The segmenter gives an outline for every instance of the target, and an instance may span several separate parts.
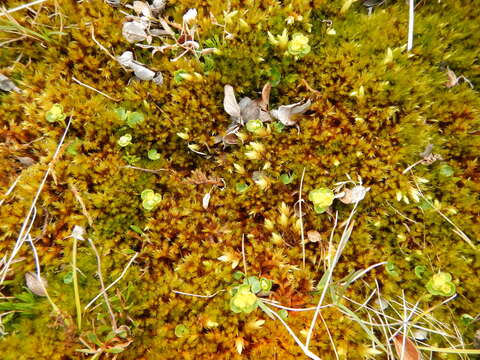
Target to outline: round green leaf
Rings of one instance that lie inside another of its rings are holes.
[[[147,155],[149,159],[153,161],[158,160],[162,157],[161,156],[157,151],[156,149],[153,149],[149,150]]]
[[[175,327],[175,335],[179,338],[181,338],[186,336],[189,334],[189,330],[185,325],[181,324],[180,324]]]

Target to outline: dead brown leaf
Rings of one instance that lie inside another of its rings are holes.
[[[404,338],[402,334],[397,334],[393,339],[394,344],[398,359],[401,360],[420,360],[421,356],[419,351],[416,347],[413,341],[408,338]],[[405,349],[402,348],[405,339]],[[403,353],[403,358],[402,356]]]
[[[309,241],[313,243],[320,242],[321,240],[321,236],[319,232],[314,230],[311,230],[307,232],[307,236]]]
[[[223,183],[221,178],[216,176],[208,176],[202,171],[199,169],[195,169],[197,170],[192,171],[191,176],[183,181],[187,182],[185,183],[196,185],[206,184],[219,186],[222,187]]]

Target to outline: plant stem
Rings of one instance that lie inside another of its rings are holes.
[[[81,305],[80,301],[78,285],[77,270],[77,241],[78,241],[76,237],[73,237],[72,261],[73,273],[73,283],[74,289],[75,303],[77,315],[77,322],[78,330],[81,330],[81,326],[82,314]]]
[[[415,7],[414,0],[410,0],[409,3],[409,23],[408,36],[407,51],[411,51],[413,47],[413,42],[414,22],[414,9]]]

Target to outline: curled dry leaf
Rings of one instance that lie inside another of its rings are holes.
[[[21,164],[26,166],[30,166],[34,164],[35,164],[35,162],[32,158],[28,157],[20,157],[16,156],[16,158]]]
[[[260,108],[264,111],[268,111],[269,105],[269,100],[270,96],[271,88],[272,87],[270,82],[267,82],[264,86],[262,90],[262,95],[260,103]]]
[[[124,22],[122,30],[122,34],[126,40],[130,43],[134,43],[143,41],[148,39],[148,35],[146,31],[148,24],[142,21],[136,21]]]
[[[129,68],[131,63],[133,62],[133,53],[130,51],[125,51],[122,55],[117,57],[117,61],[123,66]]]
[[[75,225],[72,231],[71,236],[76,239],[81,241],[85,240],[83,236],[85,234],[85,230],[82,226],[76,225]]]
[[[339,200],[345,204],[351,204],[359,202],[364,199],[366,193],[371,189],[360,185],[358,185],[351,189],[345,189],[344,192],[344,196],[339,198]]]
[[[270,113],[274,118],[278,120],[283,124],[287,126],[294,126],[297,122],[296,116],[304,113],[308,110],[311,105],[310,99],[300,102],[293,104],[287,105],[283,105],[278,108],[271,111]]]
[[[14,92],[20,93],[23,91],[22,90],[16,86],[14,82],[9,79],[9,78],[2,74],[0,74],[0,89],[7,92],[16,91]]]
[[[26,284],[29,290],[34,294],[38,296],[46,296],[46,288],[48,285],[47,281],[41,276],[39,278],[36,273],[32,272],[27,272],[25,275]]]
[[[404,336],[398,333],[393,339],[394,344],[398,360],[420,360],[421,358],[420,353],[413,342],[408,337],[404,338]],[[405,345],[403,344],[405,340]],[[402,356],[403,353],[403,358]]]
[[[316,243],[321,241],[321,236],[319,232],[317,231],[311,230],[307,232],[307,236],[309,241],[313,243]]]
[[[104,0],[107,4],[113,7],[117,7],[120,6],[121,3],[120,0]]]
[[[152,17],[152,11],[149,5],[146,3],[142,1],[134,1],[133,4],[133,9],[138,15],[142,15],[146,17]]]
[[[132,62],[130,66],[130,67],[134,72],[135,76],[141,80],[147,81],[151,80],[155,77],[156,73],[143,65],[136,62]]]
[[[234,90],[232,86],[227,84],[224,88],[224,108],[227,113],[231,116],[235,118],[241,118],[240,107],[235,97]]]
[[[141,80],[147,81],[152,80],[158,84],[163,84],[163,76],[160,72],[157,73],[149,69],[145,66],[137,61],[133,60],[133,53],[130,51],[125,51],[121,56],[117,57],[117,61],[123,66],[132,70],[133,70],[136,77]]]
[[[202,201],[202,205],[204,209],[207,209],[208,208],[211,196],[211,193],[209,192],[205,194]]]
[[[153,0],[151,6],[152,10],[160,12],[161,11],[163,11],[166,5],[167,0]]]

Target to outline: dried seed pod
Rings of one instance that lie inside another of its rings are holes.
[[[46,289],[48,285],[47,281],[41,276],[39,278],[36,273],[32,272],[27,272],[25,275],[26,284],[29,290],[34,294],[38,296],[46,296]]]

